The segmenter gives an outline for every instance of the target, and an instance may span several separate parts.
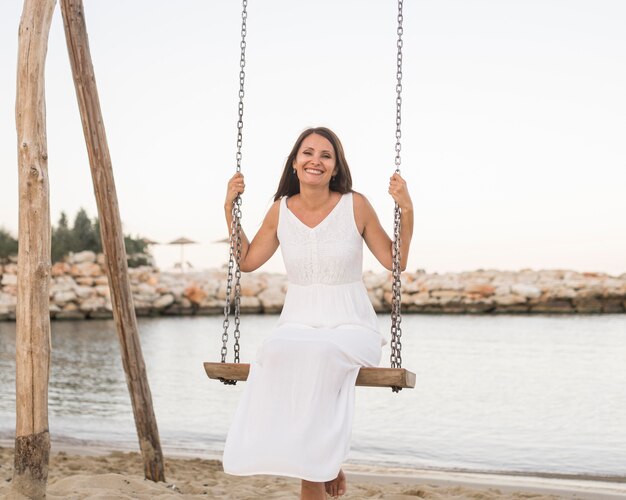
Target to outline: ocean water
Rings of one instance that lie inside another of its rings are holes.
[[[580,316],[457,316],[405,315],[403,319],[403,366],[417,373],[417,388],[395,394],[389,389],[358,387],[350,459],[352,463],[392,466],[483,471],[626,476],[626,315]],[[139,321],[142,345],[164,452],[211,456],[219,455],[244,384],[231,387],[206,378],[202,361],[219,361],[222,327],[221,317],[147,318]],[[90,443],[127,449],[137,449],[134,424],[113,321],[52,322],[53,349],[49,401],[52,443]],[[13,439],[15,415],[15,324],[0,321],[0,439]],[[274,316],[244,316],[242,320],[242,362],[249,361],[278,318]],[[389,317],[380,315],[381,331],[388,332]],[[381,364],[388,366],[388,349]]]

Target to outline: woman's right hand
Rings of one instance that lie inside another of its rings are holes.
[[[228,182],[226,197],[225,202],[225,208],[229,210],[231,209],[233,201],[235,200],[237,196],[244,193],[245,187],[244,178],[243,173],[237,172]]]

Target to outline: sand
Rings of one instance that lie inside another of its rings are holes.
[[[75,449],[70,453],[62,451],[52,453],[49,470],[48,499],[208,499],[299,499],[299,480],[269,476],[235,477],[224,474],[220,461],[194,458],[166,458],[166,483],[154,483],[143,478],[142,460],[138,453],[114,451],[104,454],[96,450],[85,449],[79,455]],[[626,498],[626,483],[555,479],[432,471],[419,471],[380,469],[374,473],[347,466],[348,490],[343,499],[385,499],[394,500],[424,498],[429,499],[585,499]],[[13,449],[0,447],[0,498],[9,497],[12,473]]]

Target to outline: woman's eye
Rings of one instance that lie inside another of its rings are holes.
[[[302,153],[305,155],[310,156],[311,154],[310,152],[306,151]]]

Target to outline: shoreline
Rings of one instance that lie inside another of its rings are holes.
[[[364,496],[352,496],[350,490],[369,491],[377,488],[384,492],[389,492],[389,496],[374,496],[374,498],[480,498],[498,499],[513,498],[533,498],[609,499],[626,497],[626,477],[571,474],[452,470],[378,466],[348,463],[344,467],[351,488],[345,498],[364,498]],[[59,482],[79,482],[88,476],[88,484],[99,484],[102,480],[111,483],[108,495],[115,494],[116,485],[112,474],[124,477],[123,481],[137,488],[137,481],[146,484],[141,473],[142,462],[139,452],[110,447],[103,443],[91,445],[62,443],[52,447],[50,469],[51,500],[56,498],[54,487]],[[169,480],[181,478],[179,471],[193,468],[192,475],[204,470],[213,480],[217,479],[235,489],[244,484],[251,489],[241,496],[237,493],[232,496],[220,496],[219,491],[207,493],[208,498],[260,498],[265,495],[261,491],[269,484],[290,489],[293,494],[298,488],[298,480],[271,476],[256,476],[241,478],[223,473],[218,455],[198,457],[191,454],[173,453],[165,455],[166,466],[170,469],[165,477]],[[0,442],[0,485],[0,494],[8,493],[11,464],[6,460],[13,457],[13,443],[3,438]],[[151,486],[181,493],[177,498],[200,498],[188,491],[175,482]],[[119,465],[118,470],[114,467],[102,468],[100,464],[114,462]],[[270,498],[293,498],[287,493],[285,497],[274,495]],[[150,492],[146,498],[160,496],[155,492]],[[207,478],[194,478],[206,485]],[[63,464],[62,470],[58,470],[58,462]],[[90,498],[88,494],[74,498]]]
[[[293,498],[299,487],[299,480],[272,476],[254,476],[243,478],[224,474],[220,460],[165,454],[167,483],[154,484],[143,479],[141,458],[138,452],[112,449],[101,446],[61,445],[52,448],[49,475],[49,499],[61,498],[70,491],[72,498],[88,498],[99,495],[118,495],[122,498]],[[626,497],[626,478],[607,480],[590,479],[586,476],[546,477],[534,474],[422,469],[347,464],[344,468],[348,479],[348,494],[343,498],[380,498],[407,499],[411,498],[456,499],[468,498],[489,499],[526,498],[610,499]],[[0,443],[0,496],[9,492],[12,464],[13,449],[3,439]],[[134,494],[130,496],[123,495],[119,485],[131,488]],[[268,494],[268,488],[275,490],[275,494]]]
[[[492,269],[442,274],[419,271],[402,273],[402,311],[406,314],[498,315],[503,314],[626,314],[626,273],[616,276],[593,272],[580,272],[562,269],[505,271]],[[217,269],[180,273],[160,272],[156,267],[145,266],[128,269],[136,315],[140,317],[223,315],[227,288],[225,270]],[[58,262],[51,266],[49,317],[57,320],[108,319],[113,317],[109,286],[103,256],[88,251],[71,255],[66,262]],[[240,308],[242,314],[278,314],[282,311],[288,284],[287,275],[277,273],[256,272],[242,274]],[[364,288],[376,313],[390,313],[392,298],[392,282],[390,273],[366,271],[362,277]],[[15,321],[17,301],[17,264],[0,264],[0,320]]]
[[[626,485],[626,476],[578,473],[530,471],[514,471],[460,468],[416,467],[405,466],[390,463],[377,465],[361,461],[353,462],[349,460],[344,464],[344,469],[355,474],[374,475],[389,475],[409,476],[413,473],[438,475],[442,474],[463,475],[482,477],[510,477],[533,478],[545,480],[558,480],[584,482],[596,482]],[[100,441],[83,441],[79,439],[56,439],[51,446],[51,454],[57,454],[61,453],[87,457],[95,457],[104,456],[114,453],[139,453],[137,446],[133,445],[124,446],[119,443],[108,443]],[[195,451],[164,447],[164,456],[167,458],[187,460],[192,459],[221,462],[221,453],[212,451],[201,453]],[[14,441],[10,439],[0,438],[0,450],[12,450],[14,446]]]

